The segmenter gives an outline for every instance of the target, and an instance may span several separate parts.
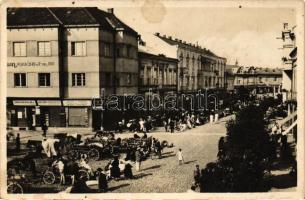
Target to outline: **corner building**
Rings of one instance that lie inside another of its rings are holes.
[[[7,111],[8,127],[26,129],[38,129],[44,121],[49,127],[57,129],[75,127],[89,129],[101,127],[101,111],[92,109],[92,99],[113,94],[122,95],[126,93],[132,95],[137,93],[138,89],[137,33],[114,16],[113,8],[106,12],[91,6],[90,8],[8,8],[7,17],[7,103]]]

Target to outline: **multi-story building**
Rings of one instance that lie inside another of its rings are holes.
[[[226,59],[218,56],[209,50],[200,47],[200,46],[177,39],[165,35],[161,36],[159,33],[154,34],[169,44],[176,48],[176,56],[175,58],[179,60],[177,75],[178,92],[186,93],[190,93],[195,92],[199,90],[205,90],[224,89],[224,76],[226,61]]]
[[[176,59],[176,48],[170,45],[154,35],[146,34],[148,35],[141,35],[141,39],[139,43],[139,67],[140,73],[139,82],[139,93],[147,95],[158,94],[161,98],[168,94],[177,94],[177,71],[178,59]]]
[[[288,23],[284,23],[282,34],[280,38],[281,39],[283,40],[283,55],[282,59],[283,63],[283,81],[282,85],[283,97],[283,101],[296,101],[297,91],[296,76],[297,78],[297,50],[295,38],[295,30],[296,26],[289,28],[289,27]]]
[[[227,89],[232,91],[234,89],[235,93],[242,89],[248,89],[249,93],[255,95],[259,98],[265,96],[272,96],[276,98],[281,92],[282,74],[282,70],[278,68],[270,68],[250,67],[246,67],[240,66],[236,65],[227,65],[226,78],[226,85]]]
[[[132,29],[116,18],[111,8],[106,12],[93,7],[86,8],[8,8],[7,17],[7,39],[8,43],[7,54],[7,105],[8,125],[12,127],[32,128],[39,127],[44,122],[51,127],[74,127],[97,128],[101,126],[101,111],[92,110],[92,98],[97,98],[103,95],[115,94],[122,95],[126,93],[135,95],[138,91],[137,32]]]

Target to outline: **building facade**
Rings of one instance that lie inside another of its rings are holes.
[[[237,92],[242,89],[247,89],[250,94],[254,95],[259,98],[266,96],[275,97],[276,99],[280,93],[281,95],[282,77],[282,70],[278,68],[270,68],[252,67],[254,66],[248,67],[238,66],[238,64],[234,65],[227,65],[226,76],[226,86],[227,90]]]
[[[159,33],[154,34],[169,44],[176,47],[176,59],[179,59],[177,74],[177,78],[178,92],[183,93],[193,93],[199,90],[209,90],[224,89],[224,75],[226,63],[226,59],[218,56],[209,50],[200,47],[200,46],[177,39],[165,35],[161,36]]]
[[[106,12],[93,7],[86,8],[8,8],[7,21],[7,39],[8,43],[7,62],[7,107],[8,127],[39,128],[43,122],[50,127],[73,127],[96,128],[101,127],[101,111],[92,109],[92,98],[99,98],[103,95],[117,94],[122,95],[126,93],[131,94],[137,94],[138,88],[137,33],[113,15],[113,8]]]
[[[295,38],[295,32],[296,26],[290,28],[288,24],[289,23],[284,23],[283,28],[283,30],[280,39],[283,40],[283,47],[282,45],[283,53],[282,61],[283,65],[283,84],[282,82],[283,101],[296,101],[297,93],[297,78],[296,80],[297,74],[297,50]]]
[[[177,94],[177,77],[178,59],[175,58],[176,47],[173,47],[154,35],[146,34],[148,35],[141,35],[141,39],[139,43],[139,68],[140,72],[139,81],[139,93],[146,96],[156,94],[161,97],[163,97],[169,94]]]

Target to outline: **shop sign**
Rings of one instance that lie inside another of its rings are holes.
[[[91,100],[63,100],[63,106],[83,106],[90,107],[91,105]]]
[[[18,119],[22,119],[23,117],[23,116],[21,111],[16,112],[19,113],[17,115]]]
[[[37,100],[38,105],[41,106],[61,106],[61,101],[59,100]]]
[[[25,62],[8,62],[7,65],[9,67],[17,68],[18,67],[41,67],[54,66],[55,64],[55,62],[35,62],[27,61]]]
[[[36,115],[40,115],[40,106],[36,106],[35,109],[35,113]]]
[[[13,104],[16,106],[36,106],[36,104],[35,100],[13,100]]]

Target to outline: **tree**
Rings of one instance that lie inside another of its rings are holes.
[[[218,155],[218,160],[214,163],[209,163],[203,171],[203,173],[201,185],[204,192],[260,192],[268,190],[268,185],[264,176],[271,160],[275,153],[275,149],[271,142],[271,138],[269,137],[264,116],[265,110],[260,106],[250,105],[243,109],[236,115],[236,119],[227,122],[227,137],[221,143]]]

